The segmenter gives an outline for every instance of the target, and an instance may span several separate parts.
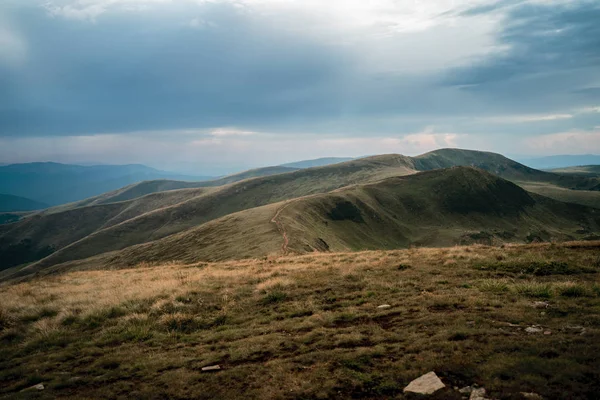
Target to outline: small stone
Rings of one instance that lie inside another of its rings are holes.
[[[540,313],[541,316],[545,316],[546,314],[547,313],[543,311],[541,312]]]
[[[521,394],[524,398],[534,400],[543,400],[543,399],[539,394],[531,392],[527,393],[528,392],[521,392]]]
[[[215,365],[211,366],[207,366],[202,368],[202,372],[209,372],[221,370],[221,369],[220,365]]]
[[[471,393],[469,400],[487,400],[485,396],[486,392],[485,388],[474,388]]]
[[[547,308],[549,307],[549,303],[544,301],[536,301],[531,305],[535,308]]]
[[[381,309],[386,309],[391,308],[391,305],[385,304],[379,306],[376,308]]]
[[[467,321],[466,324],[469,325],[474,325],[475,323],[475,321]]]
[[[526,328],[525,331],[526,332],[530,334],[538,333],[544,331],[541,328],[533,326]]]
[[[550,335],[553,333],[550,331],[544,331],[544,335]]]
[[[445,386],[439,378],[435,373],[432,371],[416,379],[411,382],[404,388],[403,392],[408,392],[420,394],[432,394],[438,390],[443,389]]]
[[[469,386],[467,386],[460,389],[459,388],[459,393],[464,394],[470,395],[472,393],[473,389],[473,387]]]

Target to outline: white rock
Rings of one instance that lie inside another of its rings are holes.
[[[385,304],[383,305],[381,305],[376,308],[380,309],[386,309],[391,308],[391,305]]]
[[[539,394],[531,392],[527,393],[528,392],[521,392],[521,395],[527,399],[538,400],[543,400],[543,399]]]
[[[536,301],[533,303],[533,307],[536,308],[547,308],[549,307],[549,303],[544,301]]]
[[[462,394],[466,394],[468,395],[472,393],[473,389],[471,386],[467,386],[457,390]]]
[[[221,369],[220,365],[215,365],[211,366],[203,367],[202,370],[204,372],[208,372],[221,370]]]
[[[530,334],[542,332],[543,330],[541,328],[533,326],[526,328],[525,331],[526,332]]]
[[[433,371],[432,371],[416,379],[409,383],[410,384],[403,389],[404,393],[408,392],[420,394],[432,394],[438,390],[443,389],[445,386],[439,378]]]
[[[487,400],[487,398],[485,396],[486,392],[485,388],[474,388],[471,393],[470,397],[468,398],[471,400]]]

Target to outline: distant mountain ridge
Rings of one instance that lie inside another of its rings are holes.
[[[27,198],[50,205],[62,204],[84,199],[140,181],[158,179],[199,180],[212,179],[208,177],[195,177],[176,174],[136,164],[128,165],[110,165],[84,166],[46,162],[42,163],[13,164],[0,167],[0,193],[10,194]]]
[[[588,155],[560,155],[541,157],[535,158],[519,159],[517,160],[530,167],[537,169],[552,169],[570,167],[590,165],[600,165],[600,155],[586,154]]]
[[[31,211],[43,209],[48,207],[48,204],[43,203],[23,197],[6,194],[0,194],[0,212],[10,212],[27,211]]]

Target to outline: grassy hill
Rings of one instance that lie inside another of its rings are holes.
[[[38,210],[43,209],[48,207],[48,205],[37,201],[22,197],[18,196],[4,194],[0,194],[0,212],[6,212],[29,211]]]
[[[266,176],[295,171],[298,168],[280,167],[265,167],[267,168],[254,169],[216,179],[197,182],[181,181],[160,179],[140,182],[109,192],[80,201],[59,206],[52,208],[47,212],[58,212],[85,206],[111,203],[130,200],[150,194],[172,190],[211,187],[217,187],[251,178]]]
[[[0,398],[74,399],[81,398],[270,399],[413,399],[401,391],[410,381],[433,370],[446,386],[430,399],[463,399],[456,389],[476,384],[487,389],[487,398],[526,399],[521,393],[536,393],[544,399],[596,399],[600,377],[600,261],[600,242],[558,244],[508,245],[502,248],[477,245],[452,248],[310,254],[301,256],[235,261],[219,263],[137,265],[132,269],[75,271],[0,287]],[[19,392],[40,382],[46,387],[43,391]],[[218,364],[221,370],[204,373],[201,368]]]
[[[456,149],[440,149],[414,158],[415,162],[415,169],[421,171],[458,166],[471,166],[480,168],[503,178],[518,183],[543,183],[573,190],[600,190],[600,178],[559,174],[537,170],[526,166],[496,153],[484,152]]]
[[[220,261],[230,259],[251,258],[290,253],[300,254],[316,251],[353,251],[373,249],[395,249],[413,246],[447,246],[470,243],[492,244],[556,240],[570,240],[587,236],[594,232],[600,232],[600,210],[556,201],[529,193],[507,181],[480,170],[466,167],[432,171],[409,176],[389,178],[372,184],[357,185],[328,193],[309,196],[234,213],[171,236],[102,256],[89,262],[98,264],[125,266],[146,262],[177,262]],[[81,250],[76,247],[65,249],[26,269],[21,273],[29,273],[69,260],[68,255]]]
[[[386,177],[412,173],[406,157],[393,155],[376,157],[328,166],[295,171],[288,173],[248,179],[220,187],[191,189],[156,193],[125,202],[110,203],[41,214],[13,224],[0,226],[0,254],[15,253],[10,249],[28,238],[32,238],[34,248],[30,250],[37,254],[37,247],[45,249],[50,245],[54,252],[70,244],[69,248],[56,254],[46,262],[66,261],[90,256],[161,238],[190,228],[220,217],[243,210],[315,193],[321,193],[352,184],[378,180]],[[30,257],[20,258],[21,252],[4,262],[0,270],[31,261]],[[87,214],[95,214],[92,221],[88,220]]]
[[[140,244],[152,242],[178,234],[185,235],[196,230],[193,250],[200,257],[210,259],[254,256],[267,253],[276,247],[277,227],[256,210],[241,217],[267,224],[259,228],[264,235],[272,235],[272,239],[261,238],[260,244],[247,245],[247,239],[239,236],[251,223],[242,226],[231,219],[217,228],[207,223],[238,212],[311,195],[323,194],[346,187],[356,190],[374,190],[363,185],[414,174],[420,170],[431,171],[456,165],[473,165],[531,187],[533,191],[542,191],[548,188],[560,189],[562,193],[551,192],[553,196],[595,206],[597,197],[588,196],[599,192],[565,189],[554,183],[577,182],[582,185],[589,183],[588,177],[559,175],[531,169],[497,154],[462,150],[445,149],[412,158],[399,155],[382,155],[327,166],[311,168],[235,181],[241,177],[274,173],[281,170],[262,169],[224,178],[218,183],[235,182],[213,187],[161,191],[136,198],[138,185],[95,199],[92,206],[56,208],[12,224],[0,226],[0,255],[4,256],[0,270],[45,258],[28,270],[44,269],[53,265],[91,257]],[[502,235],[519,241],[531,234],[545,240],[549,238],[563,239],[594,235],[595,226],[579,219],[579,208],[569,209],[555,219],[543,216],[545,211],[550,217],[554,211],[547,207],[530,221],[515,220],[508,224],[492,214],[476,222],[461,218],[450,218],[441,225],[437,219],[442,215],[432,214],[414,221],[413,215],[404,208],[397,218],[387,210],[402,206],[398,202],[376,207],[378,200],[359,201],[364,194],[347,191],[343,195],[354,196],[350,202],[368,215],[370,210],[361,208],[365,204],[374,209],[374,214],[387,224],[380,227],[381,234],[373,231],[355,232],[354,238],[337,239],[317,236],[309,238],[297,248],[336,249],[391,247],[410,244],[427,245],[442,245],[456,242],[463,234],[482,235],[489,241]],[[460,183],[465,178],[474,188],[477,183],[462,176],[456,176],[448,180],[448,190],[458,190],[457,201],[474,205],[470,188]],[[406,201],[425,204],[442,195],[434,185],[428,185]],[[187,239],[177,236],[175,244],[146,250],[148,255],[161,253],[162,249],[179,249],[178,243],[186,243]],[[312,204],[296,214],[300,221],[314,214],[318,204]],[[395,185],[379,188],[378,199],[396,195]],[[507,201],[515,202],[524,193],[511,184]],[[519,237],[509,230],[518,225],[529,231]],[[316,225],[298,227],[312,234],[320,229]],[[416,185],[415,181],[396,180],[397,186]],[[211,235],[212,229],[233,234],[229,235]],[[571,212],[575,215],[567,222],[563,214]],[[545,230],[540,227],[546,220],[551,228]],[[539,198],[527,195],[539,204],[544,203]],[[581,236],[572,236],[575,231],[582,231]],[[500,198],[491,198],[485,201],[497,202]],[[133,199],[116,202],[111,200],[129,198]],[[180,257],[186,256],[188,250],[183,250]],[[267,213],[277,212],[272,206]],[[334,238],[344,237],[339,231]],[[424,228],[414,230],[413,224]],[[542,189],[534,184],[541,181]]]

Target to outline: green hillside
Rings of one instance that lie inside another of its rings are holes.
[[[220,218],[166,238],[127,248],[121,251],[99,256],[83,263],[90,265],[130,266],[145,262],[177,262],[220,261],[229,259],[254,258],[280,254],[300,254],[318,251],[349,251],[379,249],[396,249],[414,246],[431,246],[436,247],[476,243],[491,244],[573,240],[594,233],[600,233],[600,210],[556,201],[529,193],[512,183],[481,170],[468,167],[458,167],[449,169],[431,171],[403,177],[394,177],[370,184],[358,185],[323,194],[314,195],[247,210]],[[20,274],[31,273],[71,259],[67,255],[80,250],[75,246],[63,250],[24,270]]]
[[[217,187],[251,178],[266,176],[295,171],[297,168],[282,167],[269,167],[250,170],[216,179],[196,182],[169,180],[153,180],[140,182],[109,192],[100,195],[76,202],[54,207],[47,212],[57,212],[92,205],[106,204],[110,203],[130,200],[154,193],[182,189],[189,189],[207,187]]]
[[[471,166],[480,168],[503,178],[517,183],[528,182],[546,183],[573,190],[600,190],[600,178],[557,174],[534,169],[495,153],[456,149],[440,149],[414,158],[416,170],[422,171],[457,166]]]
[[[212,182],[213,187],[172,190],[171,181],[150,181],[98,197],[89,206],[55,208],[11,224],[0,226],[0,256],[4,256],[0,270],[43,259],[34,268],[45,268],[53,265],[87,258],[180,234],[185,235],[195,229],[202,240],[195,243],[193,251],[204,257],[214,258],[247,257],[269,253],[273,246],[269,238],[248,246],[233,245],[248,224],[243,228],[232,219],[217,229],[233,233],[214,237],[215,243],[207,239],[212,228],[205,223],[239,212],[312,195],[325,194],[351,196],[353,205],[369,215],[365,206],[373,208],[376,216],[384,221],[385,238],[373,231],[355,231],[353,239],[335,232],[335,238],[310,237],[299,245],[290,244],[297,251],[307,248],[322,250],[337,248],[343,249],[388,247],[400,244],[435,245],[454,243],[464,235],[479,235],[486,240],[492,240],[491,236],[524,240],[527,235],[536,235],[535,226],[540,232],[540,239],[569,239],[576,230],[593,236],[594,225],[578,227],[572,219],[562,227],[553,225],[553,218],[544,218],[542,210],[535,214],[535,221],[513,221],[509,223],[492,215],[486,215],[485,222],[451,217],[447,222],[436,214],[427,214],[418,209],[418,220],[412,220],[414,214],[408,213],[399,220],[387,211],[400,206],[393,202],[381,208],[366,194],[350,194],[349,190],[367,191],[365,184],[378,185],[380,181],[414,174],[419,171],[433,171],[460,165],[475,166],[537,192],[570,202],[600,207],[598,191],[568,189],[560,185],[571,183],[578,187],[588,185],[593,179],[588,177],[560,175],[531,169],[497,154],[453,149],[443,149],[413,158],[394,154],[377,156],[325,166],[280,173],[281,168],[253,170]],[[448,189],[448,193],[458,189],[458,201],[473,206],[473,196],[465,185],[474,185],[467,177],[455,176]],[[422,206],[442,195],[435,185],[418,189],[418,194],[406,200]],[[293,229],[295,222],[317,223],[322,217],[314,215],[315,221],[306,219],[320,209],[317,203],[296,214],[297,221],[288,225]],[[514,202],[525,192],[510,184],[505,202]],[[381,183],[378,199],[399,195],[394,188]],[[519,223],[531,230],[515,236],[511,230]],[[276,232],[275,224],[261,230],[266,236]],[[315,225],[310,227],[298,226],[311,234],[322,228]],[[238,214],[235,218],[248,218],[255,221],[267,218]],[[413,181],[400,179],[397,183],[401,186]],[[541,224],[547,220],[550,228],[543,230]],[[285,213],[297,208],[294,200],[294,206],[286,207]],[[235,181],[255,174],[263,176]],[[492,198],[485,201],[495,204],[500,199]],[[148,190],[157,192],[138,197]],[[360,200],[362,195],[371,200]],[[528,194],[528,198],[540,199]],[[295,235],[297,241],[302,235]],[[182,258],[187,250],[182,250]]]
[[[22,252],[14,253],[11,248],[32,237],[32,251],[49,246],[56,252],[71,243],[68,248],[54,254],[45,261],[47,265],[91,256],[162,238],[234,212],[311,194],[322,193],[349,185],[378,180],[387,177],[413,173],[407,157],[393,155],[376,157],[328,166],[295,171],[288,173],[249,179],[219,187],[191,189],[156,193],[125,202],[103,204],[38,215],[11,225],[0,226],[0,254],[11,254],[10,258],[6,257],[0,270],[31,261],[30,257],[21,257]]]

